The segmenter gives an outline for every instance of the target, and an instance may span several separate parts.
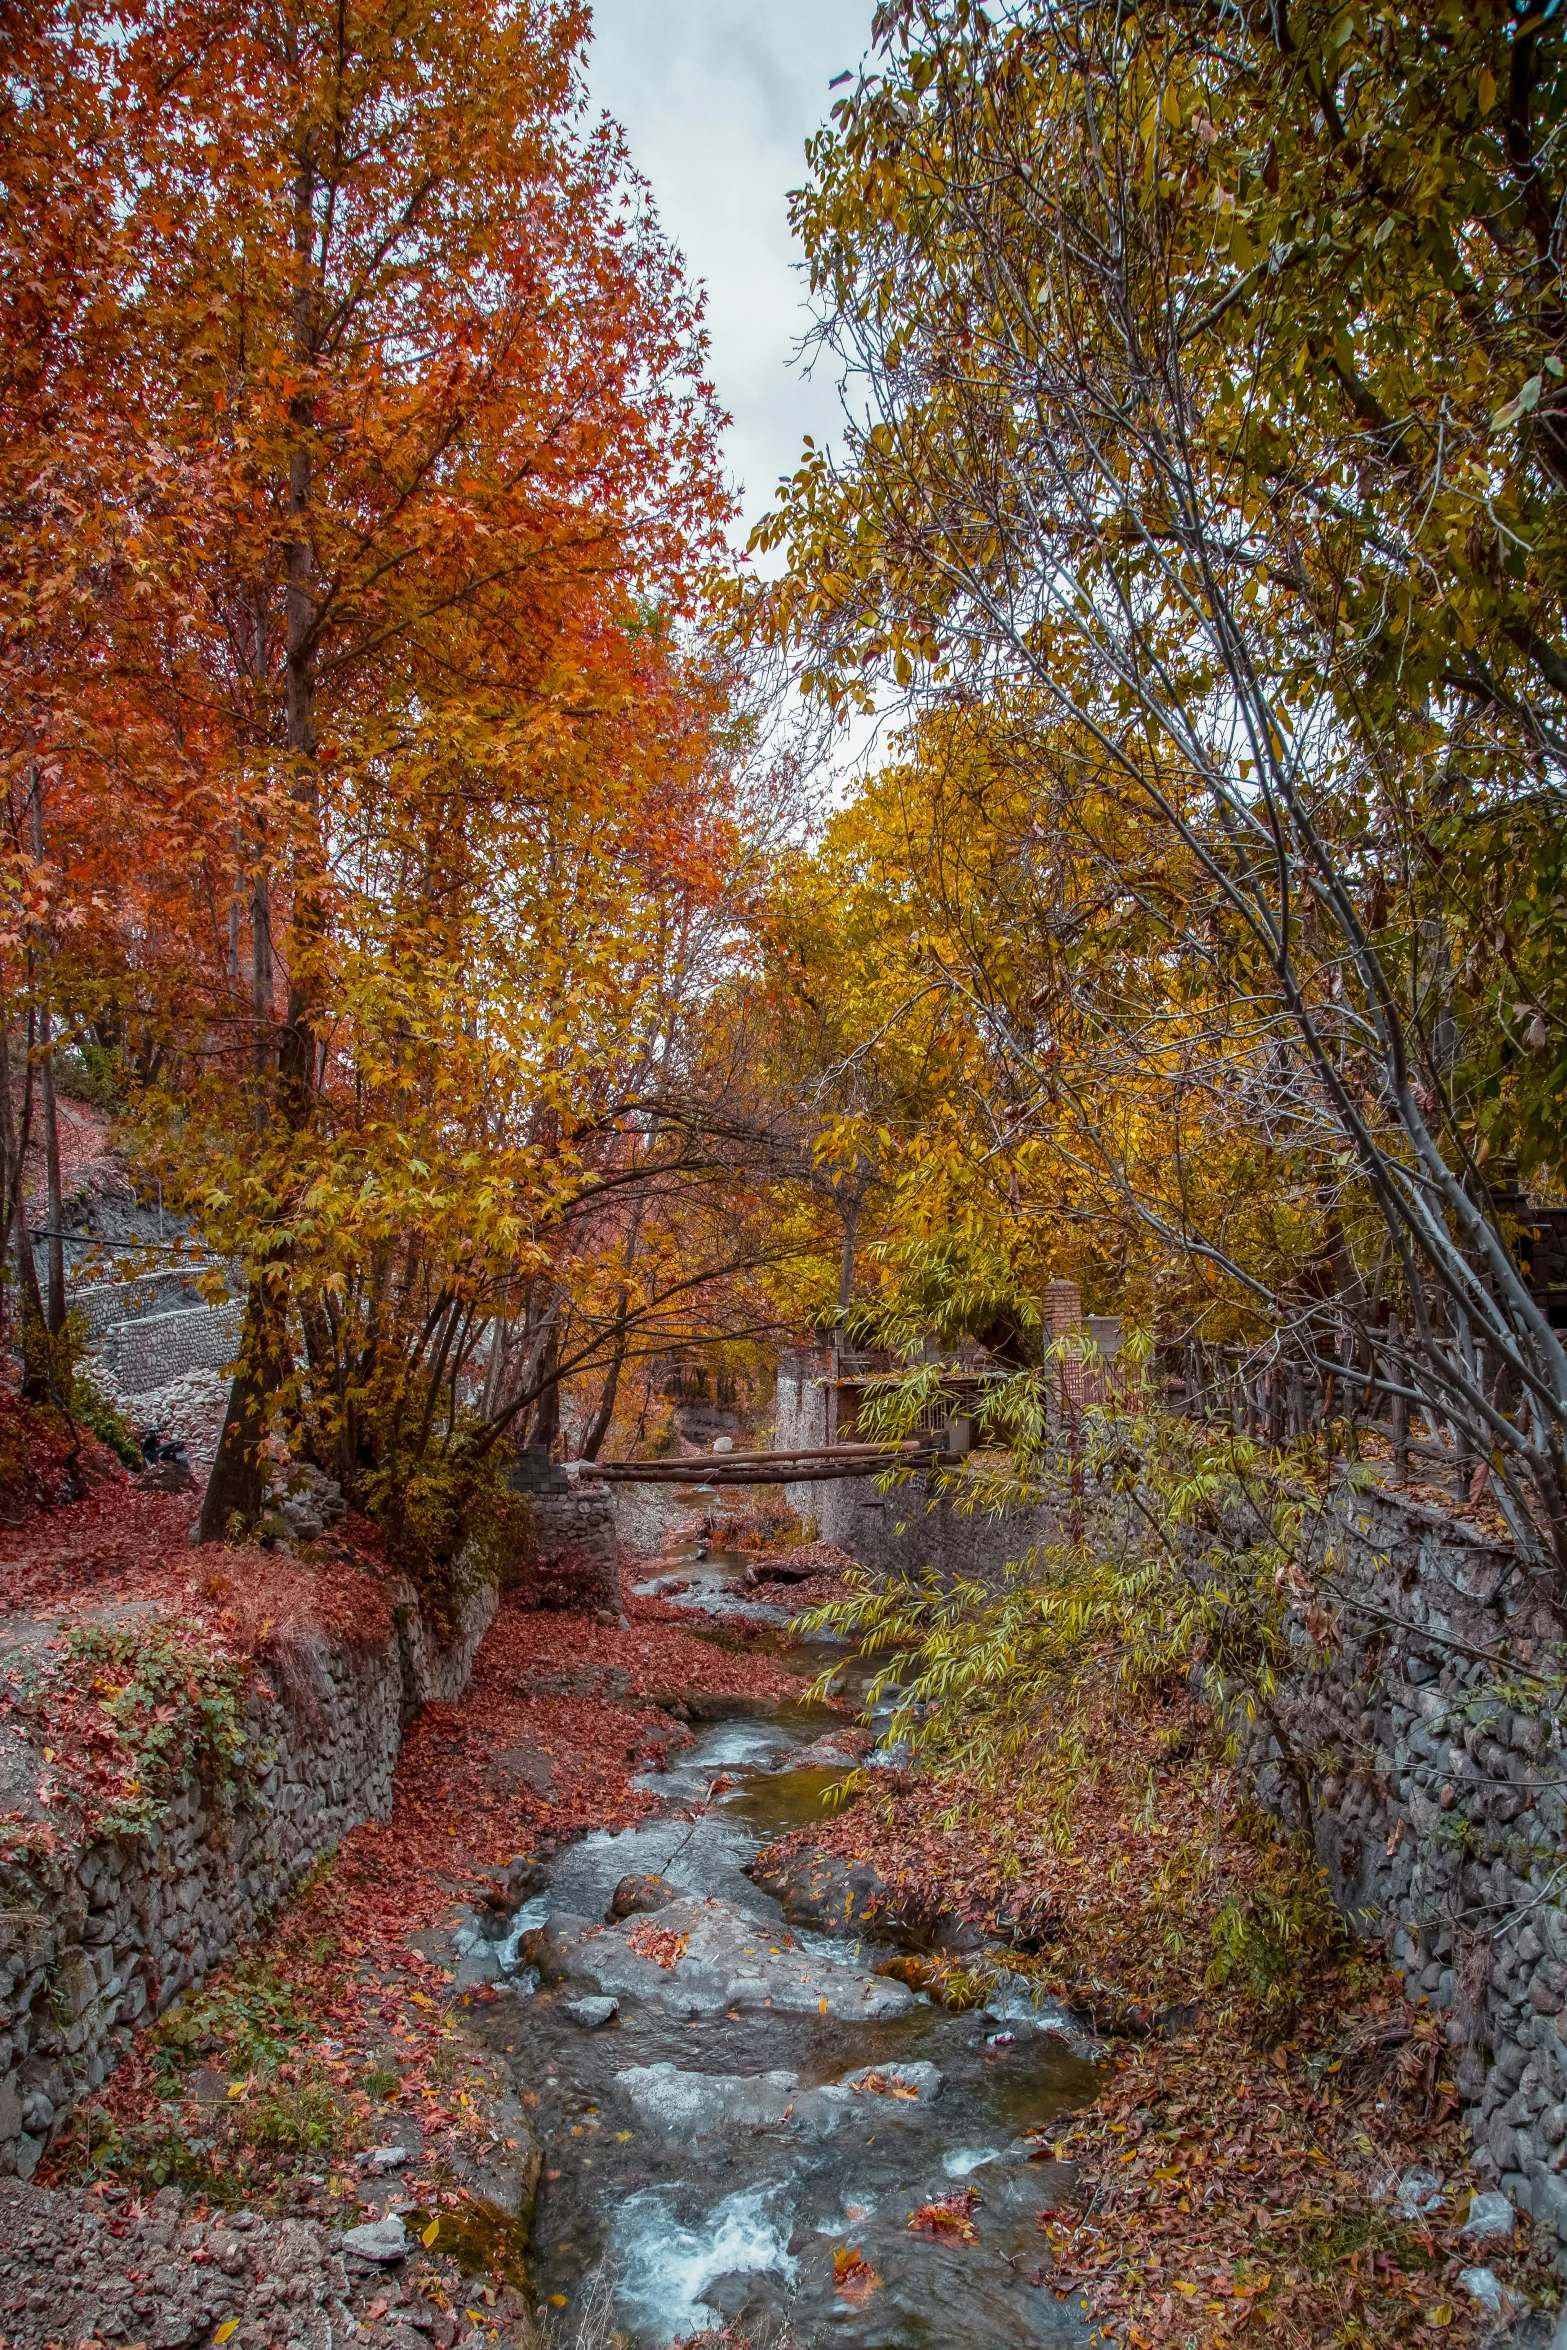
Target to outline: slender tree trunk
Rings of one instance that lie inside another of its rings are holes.
[[[840,1327],[846,1317],[852,1300],[858,1226],[862,1204],[862,1195],[857,1192],[841,1207],[844,1230],[841,1253],[837,1302]]]
[[[47,1329],[52,1338],[63,1330],[67,1316],[62,1229],[63,1201],[53,1059],[53,1030],[46,964],[46,986],[39,1013],[39,1066],[44,1138],[48,1226],[46,1240],[47,1290]],[[34,863],[41,868],[44,858],[44,841],[41,776],[35,761],[30,770],[30,820]]]
[[[223,1432],[205,1493],[195,1538],[200,1543],[226,1541],[234,1521],[248,1527],[260,1516],[263,1498],[262,1444],[267,1432],[268,1406],[282,1379],[284,1363],[282,1313],[260,1279],[251,1282],[247,1297],[239,1367],[233,1380]]]
[[[315,963],[323,933],[315,704],[319,630],[311,529],[314,405],[308,385],[316,361],[316,171],[308,152],[301,156],[295,183],[294,355],[303,385],[291,399],[286,534],[284,539],[285,739],[293,817],[287,1006],[276,1054],[274,1100],[266,1106],[258,1086],[258,1117],[275,1116],[296,1132],[310,1118],[318,1062],[313,1015],[318,987]],[[253,1279],[247,1301],[244,1349],[198,1524],[198,1541],[222,1540],[232,1518],[254,1519],[261,1509],[261,1450],[271,1402],[284,1375],[286,1306],[282,1296]],[[266,980],[267,1029],[258,1028],[258,1051],[269,1055],[273,977],[270,892],[259,866],[252,910],[254,975],[258,1004]]]
[[[40,1013],[43,1053],[40,1069],[40,1091],[43,1114],[48,1225],[46,1252],[47,1284],[46,1324],[51,1337],[60,1335],[65,1326],[67,1311],[62,1223],[63,1205],[58,1125],[53,1066],[52,1022],[47,1002]]]
[[[559,1352],[557,1332],[552,1328],[540,1367],[540,1376],[545,1382],[535,1404],[533,1427],[529,1439],[531,1445],[550,1453],[558,1436],[560,1404],[559,1382],[556,1373]]]
[[[586,1460],[595,1460],[611,1425],[626,1348],[625,1315],[629,1292],[623,1287],[617,1295],[617,1313],[619,1333],[595,1414],[582,1442],[581,1457]]]
[[[24,1401],[46,1403],[49,1393],[47,1335],[26,1204],[25,1163],[31,1137],[35,1080],[33,1053],[36,1029],[35,1009],[29,1005],[25,1038],[26,1053],[22,1115],[16,1141],[10,1186],[9,1219],[5,1240],[8,1248],[14,1236],[20,1306],[20,1350],[23,1368],[21,1391]]]

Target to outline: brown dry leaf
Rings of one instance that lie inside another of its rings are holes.
[[[626,1936],[627,1944],[641,1956],[665,1970],[673,1970],[685,1953],[689,1937],[672,1929],[660,1927],[650,1921],[634,1926]]]
[[[968,2244],[978,2242],[978,2234],[971,2215],[979,2197],[974,2189],[964,2189],[944,2198],[921,2205],[910,2217],[907,2224],[910,2231],[929,2235],[934,2238],[947,2237]]]
[[[834,2251],[835,2290],[841,2298],[852,2306],[862,2305],[883,2282],[881,2275],[864,2258],[861,2249],[842,2246]]]
[[[867,2093],[887,2096],[904,2101],[917,2101],[919,2094],[918,2088],[889,2073],[877,2071],[869,2073],[852,2084],[855,2094]]]

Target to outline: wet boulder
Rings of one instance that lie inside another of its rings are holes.
[[[590,1995],[564,2003],[562,2011],[570,2020],[585,2030],[600,2030],[616,2018],[619,2012],[618,1999],[602,1995]]]
[[[746,1874],[760,1887],[776,1896],[789,1923],[832,1933],[859,1933],[874,1921],[879,1932],[895,1936],[907,1927],[903,1902],[894,1888],[868,1863],[845,1861],[841,1855],[807,1845],[764,1848],[747,1866]]]
[[[615,2089],[643,2125],[671,2138],[687,2139],[726,2129],[753,2129],[780,2126],[788,2117],[799,2090],[799,2075],[793,2071],[777,2070],[750,2076],[717,2075],[683,2070],[666,2061],[647,2066],[627,2068],[615,2076]]]
[[[844,2076],[839,2086],[859,2095],[884,2097],[896,2102],[928,2103],[940,2093],[944,2076],[933,2063],[920,2060],[865,2066]]]
[[[585,1980],[604,1993],[631,1997],[674,2014],[690,2017],[768,2008],[780,2013],[818,2013],[853,2021],[878,2020],[907,2013],[916,1996],[903,1985],[805,1952],[786,1934],[720,1900],[680,1899],[651,1916],[634,1916],[613,1927],[584,1926],[571,1933],[558,1915],[549,1922],[553,1957],[570,1978]]]
[[[509,1862],[499,1881],[479,1894],[476,1907],[496,1919],[510,1919],[530,1899],[537,1895],[548,1883],[548,1871],[538,1861],[518,1855]]]
[[[634,1915],[656,1912],[679,1899],[678,1891],[661,1876],[653,1874],[627,1874],[616,1885],[607,1914],[608,1921],[614,1923]]]

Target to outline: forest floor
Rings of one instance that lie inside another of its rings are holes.
[[[0,2343],[229,2343],[234,2350],[330,2340],[331,2313],[369,2350],[412,2350],[419,2342],[535,2342],[539,2330],[515,2248],[492,2219],[530,2163],[529,2119],[493,2058],[464,2028],[464,2011],[493,1991],[456,1992],[451,1967],[421,1952],[486,1894],[503,1899],[508,1863],[543,1859],[588,1828],[626,1826],[655,1803],[631,1782],[689,1736],[672,1710],[686,1695],[789,1697],[806,1686],[767,1655],[779,1636],[682,1622],[657,1600],[631,1600],[627,1627],[505,1603],[482,1643],[469,1689],[456,1704],[427,1704],[403,1737],[390,1820],[359,1827],[288,1902],[266,1932],[170,2007],[53,2143],[33,2182],[0,2181]],[[45,1657],[91,1620],[169,1622],[219,1664],[271,1654],[296,1621],[361,1636],[384,1611],[374,1531],[352,1518],[305,1562],[267,1551],[187,1547],[190,1497],[149,1491],[105,1468],[85,1500],[0,1532],[0,1628]],[[69,1848],[119,1790],[91,1783],[65,1685],[46,1696],[58,1824],[29,1822],[30,1834]],[[335,2252],[342,2226],[376,2221],[391,2205],[422,2240],[406,2270],[344,2269]]]

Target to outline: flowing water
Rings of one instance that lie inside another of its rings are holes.
[[[786,1928],[779,1905],[741,1872],[761,1843],[821,1813],[823,1793],[848,1766],[812,1754],[843,1717],[812,1706],[693,1700],[696,1739],[646,1784],[669,1808],[622,1834],[592,1833],[559,1855],[547,1886],[498,1938],[468,1932],[465,1975],[493,1980],[502,1996],[469,2009],[472,2026],[508,2057],[519,2090],[529,2096],[547,2154],[535,2226],[535,2281],[565,2320],[605,2263],[616,2278],[614,2318],[640,2350],[654,2350],[710,2326],[788,2324],[796,2341],[877,2350],[994,2350],[1037,2343],[1060,2350],[1087,2337],[1081,2303],[1055,2294],[1037,2214],[1063,2180],[1022,2136],[1094,2097],[1099,2077],[1069,2018],[1019,2000],[956,2014],[875,1975],[891,1946]],[[691,1932],[692,1958],[654,1964],[627,1953],[627,1926],[603,1923],[615,1885],[628,1875],[662,1875],[683,1900],[628,1925],[658,1930],[666,1920]],[[974,2243],[909,2230],[917,2208],[974,2188]],[[570,2010],[600,1987],[620,2001],[613,2021],[590,2030]],[[704,1934],[730,1954],[703,1976],[695,1961]],[[684,1815],[723,1776],[729,1779],[694,1822]],[[788,1660],[815,1670],[831,1653],[820,1646]],[[869,2066],[879,2075],[868,2088],[844,2084]],[[868,2291],[853,2254],[881,2280]]]

